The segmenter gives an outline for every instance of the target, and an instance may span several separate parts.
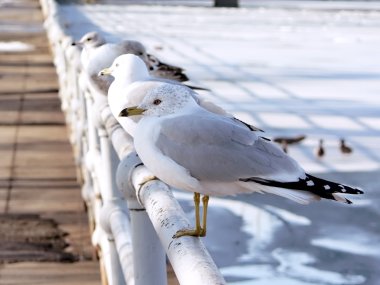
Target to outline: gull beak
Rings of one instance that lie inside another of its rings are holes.
[[[119,114],[119,117],[127,117],[139,115],[143,115],[141,114],[147,110],[140,108],[139,108],[136,106],[132,107],[131,107],[123,109]]]
[[[73,46],[77,46],[82,47],[83,45],[84,44],[79,41],[74,41],[70,44]]]
[[[110,68],[106,68],[102,70],[98,73],[98,76],[110,75],[112,73],[112,69],[109,67]]]

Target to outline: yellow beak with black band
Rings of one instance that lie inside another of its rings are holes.
[[[110,68],[106,68],[102,70],[98,73],[98,76],[110,75],[112,73],[112,69],[109,67]]]
[[[131,107],[123,109],[119,114],[119,117],[127,117],[139,115],[143,115],[141,114],[147,110],[140,108],[139,108],[136,106],[132,107]]]

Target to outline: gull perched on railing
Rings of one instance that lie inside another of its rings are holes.
[[[339,194],[363,194],[360,189],[318,178],[306,173],[297,162],[285,153],[275,144],[259,137],[256,132],[251,131],[235,120],[208,111],[197,104],[190,90],[181,86],[161,83],[161,85],[148,91],[142,102],[138,106],[126,108],[121,111],[120,116],[143,116],[137,126],[134,138],[135,149],[145,166],[158,178],[164,182],[176,188],[194,192],[196,226],[194,230],[185,229],[177,232],[174,237],[189,236],[205,236],[206,230],[207,208],[209,196],[235,195],[239,193],[262,192],[276,194],[303,204],[323,198],[348,203],[352,202]],[[200,202],[200,194],[203,194],[203,216],[201,227],[199,210]]]
[[[108,101],[111,111],[121,125],[129,134],[133,136],[136,120],[139,118],[133,119],[118,118],[118,116],[123,106],[132,106],[140,104],[147,92],[151,89],[164,83],[168,83],[181,86],[189,91],[190,93],[201,106],[209,111],[229,117],[234,117],[218,106],[209,101],[204,100],[196,93],[181,83],[171,80],[159,78],[151,76],[145,64],[139,57],[132,54],[125,54],[116,58],[110,67],[106,68],[99,72],[99,76],[111,75],[115,78],[108,91]],[[240,123],[245,125],[253,131],[259,131],[259,129],[253,126],[244,123],[240,121]]]
[[[91,80],[103,94],[107,94],[108,88],[112,81],[112,78],[99,78],[98,75],[99,71],[111,65],[115,58],[123,54],[133,54],[140,57],[145,63],[151,74],[157,77],[170,79],[181,82],[190,80],[185,74],[183,68],[161,62],[158,58],[153,55],[147,53],[145,48],[139,41],[127,40],[117,43],[107,43],[105,39],[97,32],[89,32],[78,41],[72,44],[82,47],[81,60],[82,67],[89,76]]]

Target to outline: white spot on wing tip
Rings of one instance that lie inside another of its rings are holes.
[[[315,185],[313,181],[311,180],[309,180],[306,182],[307,186],[314,186]]]
[[[331,189],[332,188],[328,185],[324,185],[324,189],[327,190]]]

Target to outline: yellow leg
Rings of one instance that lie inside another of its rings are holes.
[[[198,193],[194,193],[194,197],[195,213],[195,223],[196,221],[195,228],[195,232],[201,232],[200,217],[200,194]]]
[[[173,237],[174,238],[178,238],[184,236],[195,236],[202,237],[206,235],[207,211],[207,209],[209,197],[205,195],[202,199],[203,205],[203,216],[202,218],[203,228],[201,227],[200,222],[200,194],[198,193],[194,193],[195,216],[195,229],[192,230],[188,229],[179,230]]]
[[[207,214],[208,206],[209,196],[205,195],[204,195],[202,199],[203,205],[203,209],[202,226],[202,231],[201,236],[206,236],[207,222]]]

